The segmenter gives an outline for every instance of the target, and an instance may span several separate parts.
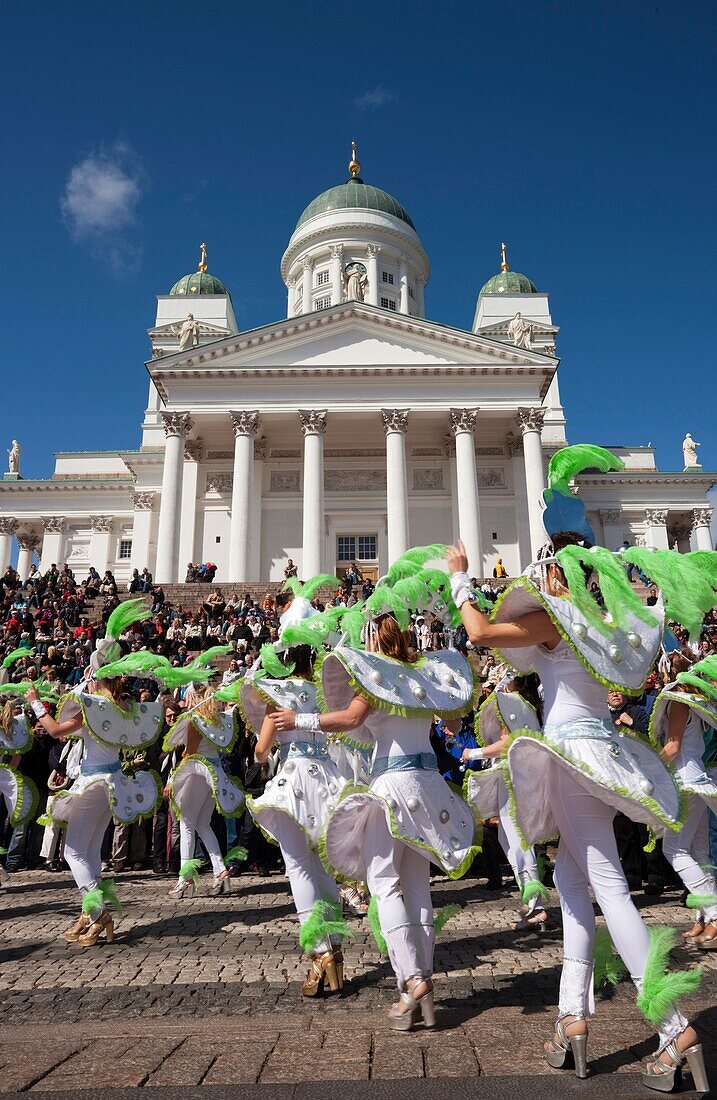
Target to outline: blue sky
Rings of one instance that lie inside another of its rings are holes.
[[[286,300],[278,263],[299,213],[314,195],[345,178],[351,138],[358,139],[363,178],[395,194],[409,209],[433,265],[425,302],[429,318],[469,329],[480,285],[498,270],[500,240],[508,241],[510,263],[550,293],[553,318],[560,325],[561,383],[572,442],[655,444],[662,468],[681,468],[681,440],[688,429],[700,443],[703,466],[717,470],[714,421],[716,94],[714,5],[685,2],[420,2],[193,3],[159,0],[58,3],[44,1],[4,9],[2,246],[4,259],[2,343],[6,447],[14,434],[22,442],[24,476],[49,476],[53,451],[137,446],[146,393],[147,328],[154,320],[155,296],[196,266],[199,241],[209,243],[209,269],[230,287],[242,329],[283,317]]]

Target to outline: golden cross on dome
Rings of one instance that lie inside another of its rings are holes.
[[[349,167],[350,175],[355,178],[359,175],[361,167],[357,159],[357,146],[356,141],[352,141],[352,158]]]
[[[207,259],[207,249],[205,243],[200,243],[200,261],[198,266],[198,270],[203,273],[206,272],[207,268],[206,257]]]
[[[501,245],[501,271],[506,272],[510,270],[507,261],[507,246],[504,241]]]

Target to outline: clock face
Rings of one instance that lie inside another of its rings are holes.
[[[346,276],[350,275],[352,272],[357,271],[362,275],[366,275],[367,270],[364,264],[360,262],[354,261],[347,264],[344,269]]]

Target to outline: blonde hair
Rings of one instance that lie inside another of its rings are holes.
[[[210,687],[205,687],[195,693],[195,698],[202,700],[200,704],[194,708],[193,713],[195,715],[211,725],[218,725],[223,709],[219,702],[214,695]]]
[[[2,709],[2,714],[0,718],[0,725],[3,731],[9,738],[12,734],[13,720],[15,716],[16,701],[13,699],[9,699],[5,703]]]

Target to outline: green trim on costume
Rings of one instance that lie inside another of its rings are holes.
[[[493,613],[490,617],[491,623],[495,622],[495,618],[505,598],[517,587],[523,588],[538,601],[541,607],[547,614],[560,636],[594,679],[610,690],[615,690],[627,696],[637,697],[642,694],[642,688],[631,688],[616,681],[610,681],[596,671],[590,664],[587,659],[576,646],[562,624],[555,616],[549,604],[536,586],[524,577],[518,577],[507,586],[496,602]],[[525,676],[526,672],[516,668],[500,648],[492,646],[492,652],[518,676]],[[525,647],[526,653],[538,646]],[[529,672],[536,672],[535,666],[531,666]]]
[[[193,754],[188,756],[184,756],[173,772],[170,777],[170,803],[175,820],[181,820],[182,815],[175,801],[173,787],[177,776],[185,765],[191,762],[199,763],[205,767],[209,773],[213,799],[217,810],[223,817],[240,817],[244,812],[246,801],[246,795],[243,785],[239,779],[226,773],[226,777],[244,795],[244,799],[235,811],[229,812],[221,808],[217,795],[218,777],[215,762],[208,758],[199,754]]]
[[[205,740],[209,740],[216,749],[223,754],[230,753],[235,746],[239,736],[239,724],[237,720],[237,707],[231,712],[232,720],[232,737],[226,746],[221,746],[212,741],[201,729],[196,722],[202,720],[197,715],[197,721],[192,714],[182,716],[168,728],[163,740],[162,747],[162,752],[169,752],[178,746],[169,744],[172,732],[180,721],[185,721],[192,725],[196,733]],[[206,721],[205,725],[219,728],[222,721],[215,723]],[[183,743],[186,745],[186,737]]]
[[[658,1029],[667,1015],[673,1012],[678,999],[697,990],[701,984],[703,973],[702,967],[689,971],[668,972],[667,968],[670,952],[676,944],[676,933],[672,929],[664,927],[651,927],[649,931],[651,941],[644,974],[636,1003],[639,1010],[648,1022]]]
[[[655,831],[648,824],[647,828],[648,832],[648,842],[643,846],[643,850],[646,854],[650,854],[656,850],[656,848],[658,837]]]
[[[472,709],[473,695],[476,688],[476,675],[469,661],[465,662],[469,670],[471,690],[470,699],[459,707],[450,710],[442,709],[438,710],[431,706],[415,707],[391,703],[376,696],[356,678],[352,670],[344,660],[341,652],[338,648],[327,655],[337,658],[348,675],[348,683],[355,693],[370,703],[373,708],[389,714],[405,718],[425,718],[431,714],[447,720],[461,717]],[[380,654],[382,660],[389,661],[399,666],[411,669],[419,669],[430,663],[424,656],[413,662],[405,662]],[[322,691],[324,706],[326,701]],[[322,713],[331,713],[330,710]]]
[[[39,792],[34,782],[9,764],[0,764],[0,771],[4,770],[9,773],[15,782],[17,790],[17,796],[15,806],[9,820],[13,828],[21,826],[34,818],[39,804]],[[30,804],[23,810],[26,791],[30,796]]]
[[[520,893],[522,902],[527,905],[533,898],[537,898],[549,900],[552,896],[549,888],[540,881],[536,880],[531,880],[520,886]]]
[[[654,744],[659,745],[655,730],[655,717],[658,703],[662,700],[681,703],[687,706],[690,710],[694,710],[710,726],[714,726],[716,716],[714,710],[709,708],[707,700],[691,693],[674,691],[666,688],[659,693],[651,710],[648,726],[648,736]],[[660,720],[667,717],[669,707],[665,707],[660,713]],[[692,677],[693,681],[697,681],[697,677]],[[714,694],[717,698],[717,689]]]
[[[301,926],[299,932],[299,941],[301,948],[309,954],[320,940],[329,940],[333,937],[339,938],[354,937],[355,933],[349,929],[347,924],[343,917],[340,905],[334,902],[322,900],[317,900],[313,905],[310,916]]]
[[[63,709],[70,703],[80,708],[83,726],[83,731],[70,736],[82,739],[87,735],[104,747],[116,750],[123,748],[143,750],[154,745],[161,735],[165,725],[164,719],[156,724],[156,730],[148,739],[140,744],[123,746],[117,742],[107,741],[91,727],[87,715],[83,695],[69,693],[62,697],[57,707],[56,720],[60,723]],[[139,703],[134,700],[130,701],[128,709],[124,710],[116,705],[108,696],[101,694],[96,698],[101,698],[124,720],[133,719],[139,716]]]
[[[163,791],[163,783],[158,773],[153,769],[148,769],[140,773],[150,775],[154,780],[156,791],[156,796],[154,801],[146,810],[138,811],[131,821],[127,822],[117,816],[114,811],[117,804],[114,787],[107,782],[105,775],[92,776],[81,794],[71,788],[58,792],[49,799],[47,805],[47,812],[37,819],[38,824],[49,825],[59,828],[67,828],[68,820],[55,815],[55,806],[59,807],[61,799],[71,797],[82,799],[88,790],[99,782],[103,784],[107,792],[110,811],[115,824],[131,824],[153,817],[164,796]]]
[[[434,922],[434,931],[436,936],[439,936],[447,922],[463,910],[463,906],[457,903],[451,903],[444,906],[434,913],[433,924]]]

